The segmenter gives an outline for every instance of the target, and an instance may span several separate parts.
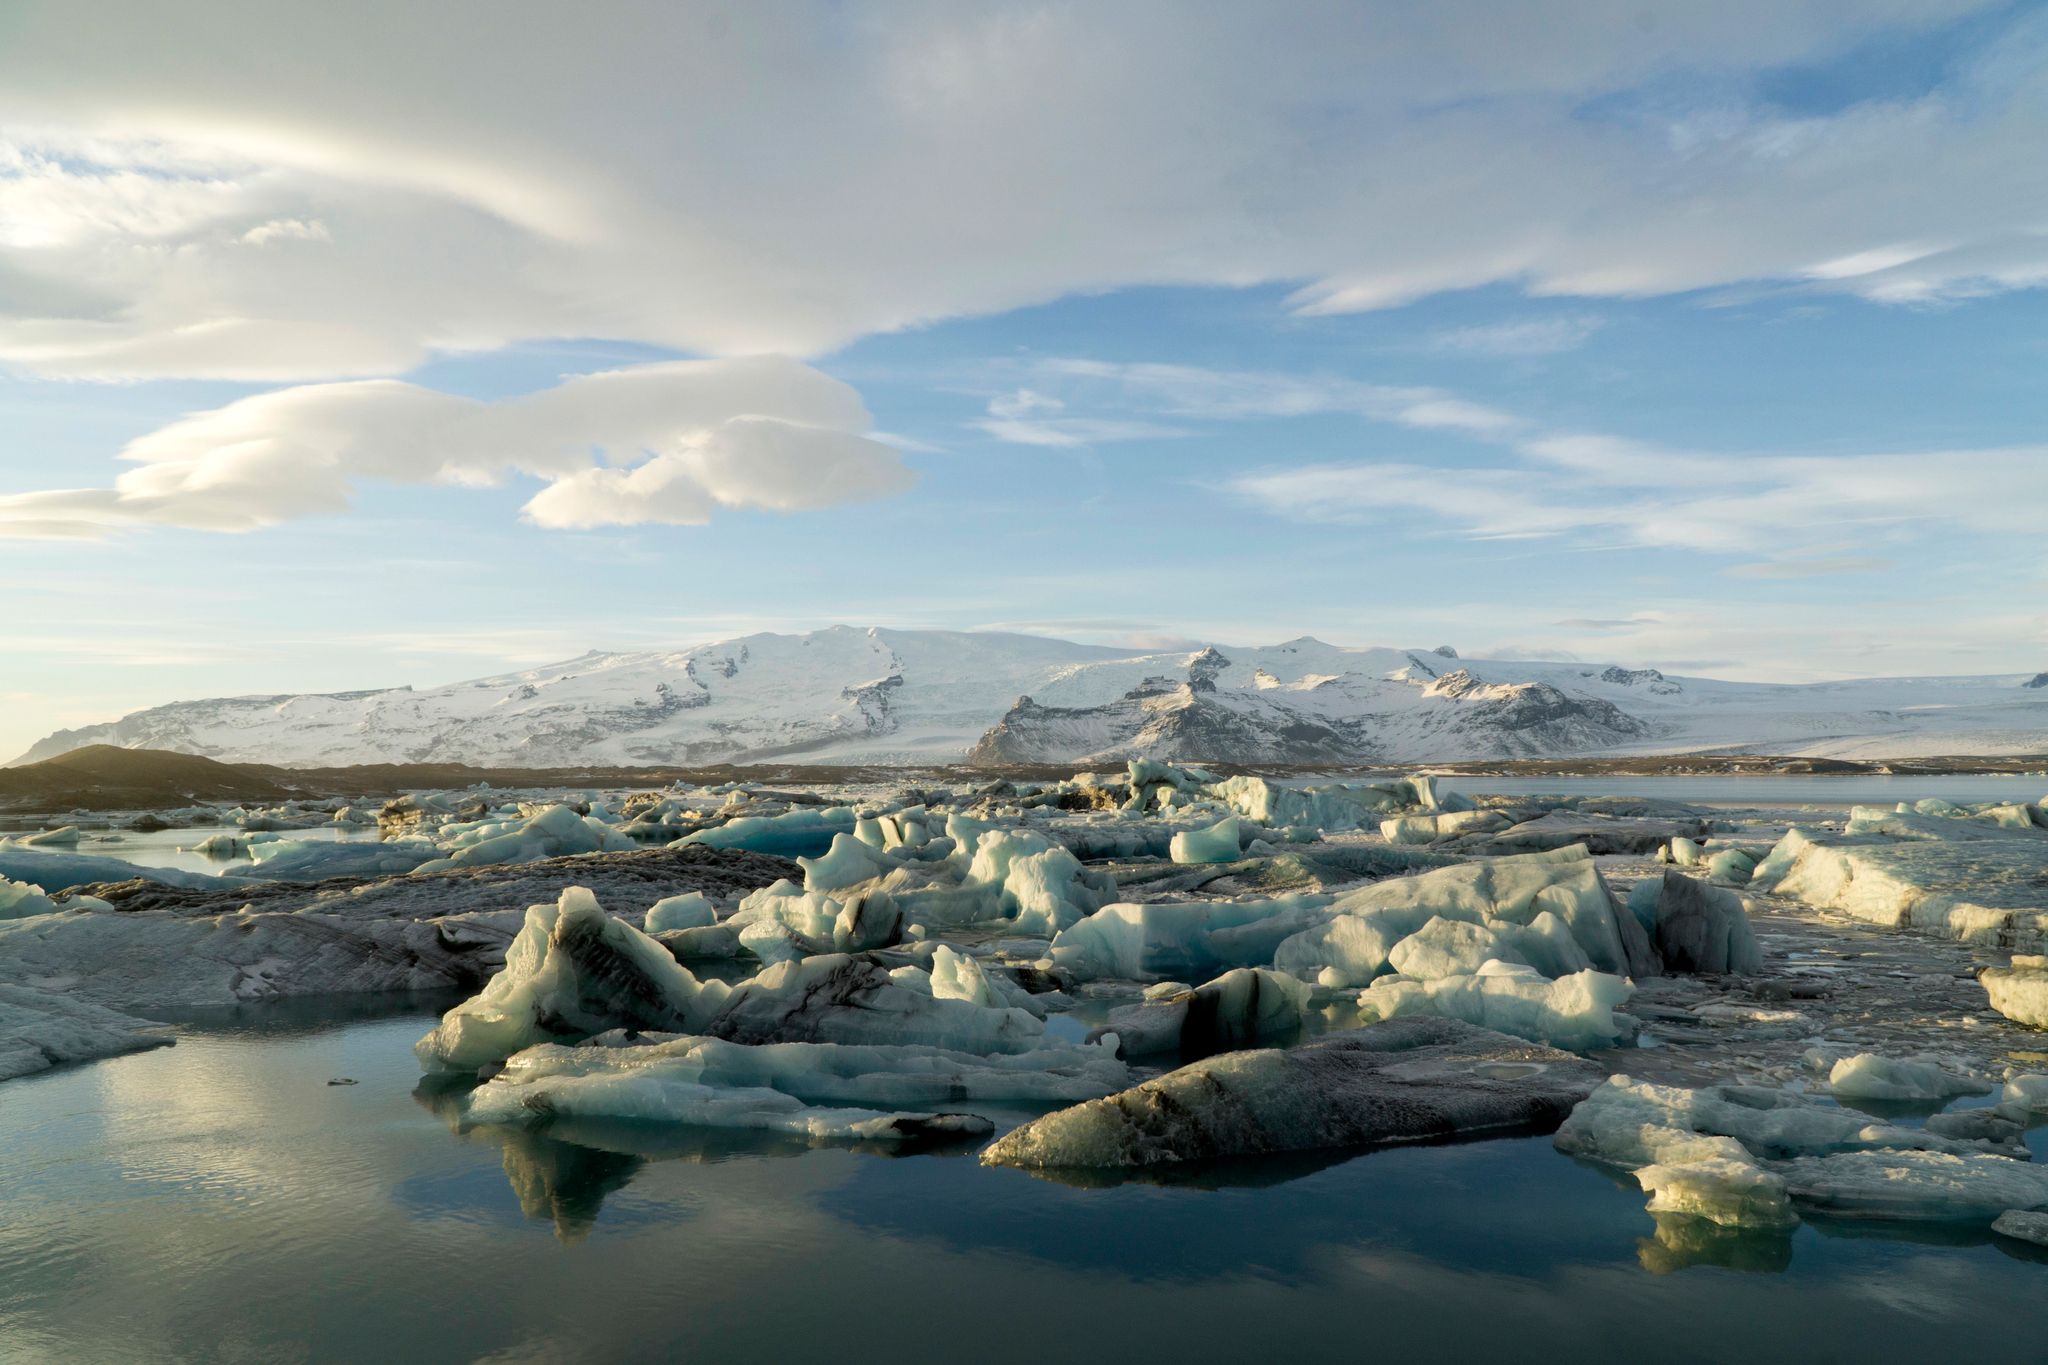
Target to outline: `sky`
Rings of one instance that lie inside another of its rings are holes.
[[[16,1],[0,20],[0,750],[174,698],[437,683],[581,654],[842,624],[1009,629],[1136,646],[1322,639],[1775,680],[2048,669],[2048,7],[1958,0],[1297,4],[953,4],[117,3]]]

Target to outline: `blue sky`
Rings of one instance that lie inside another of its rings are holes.
[[[616,10],[616,33],[553,35],[545,9],[511,12],[515,75],[543,75],[573,47],[560,106],[462,58],[463,6],[327,33],[319,10],[208,4],[196,32],[155,32],[141,7],[131,50],[85,44],[55,8],[10,13],[0,52],[0,567],[13,587],[0,657],[0,748],[174,697],[435,682],[581,653],[844,623],[1021,629],[1105,642],[1328,640],[1593,659],[1752,679],[2048,668],[2048,395],[2042,18],[2035,6],[1899,4],[1734,6],[1713,15],[1560,6],[1556,34],[1495,33],[1471,13],[1301,5],[1255,35],[1052,5],[816,11],[811,29],[713,10]],[[338,44],[387,76],[383,112],[317,72]],[[223,88],[220,32],[266,51],[273,74]],[[694,95],[653,77],[723,44]],[[1057,71],[1070,99],[1049,106],[1030,74]]]

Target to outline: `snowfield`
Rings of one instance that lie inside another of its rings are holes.
[[[680,764],[790,760],[818,763],[1081,763],[1142,757],[1248,763],[1390,763],[1732,750],[1861,759],[2048,752],[2048,689],[2033,675],[1880,679],[1797,685],[1728,682],[1595,664],[1461,659],[1446,651],[1338,647],[1307,637],[1272,646],[1142,654],[1021,634],[833,628],[802,635],[761,634],[675,651],[590,654],[559,664],[429,688],[208,699],[173,703],[43,739],[18,761],[35,761],[92,744],[173,750],[226,760],[310,767],[379,762],[441,762],[496,766]]]

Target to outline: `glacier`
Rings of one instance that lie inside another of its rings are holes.
[[[1798,756],[1870,758],[2034,752],[2048,723],[2048,696],[2023,675],[1876,680],[1804,685],[1734,683],[1593,664],[1450,658],[1434,650],[1340,647],[1307,637],[1266,646],[1216,645],[1185,652],[1141,653],[1018,634],[835,627],[802,635],[758,634],[671,650],[588,654],[560,663],[432,687],[179,701],[44,738],[21,757],[33,761],[101,742],[297,767],[426,762],[514,768],[755,762],[1062,764],[1148,758],[1245,763],[1373,763],[1696,751],[1746,745]]]

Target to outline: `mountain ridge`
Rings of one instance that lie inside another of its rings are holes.
[[[823,763],[1072,762],[1147,757],[1286,763],[1420,762],[1742,750],[1861,759],[1965,753],[1992,755],[2048,750],[2048,690],[2029,686],[2029,674],[1863,680],[1812,684],[1737,683],[1592,662],[1460,659],[1455,650],[1335,646],[1308,635],[1267,647],[1214,644],[1168,651],[1129,650],[1023,634],[836,626],[800,635],[761,633],[676,649],[586,653],[566,661],[445,684],[323,693],[274,693],[178,701],[43,738],[16,765],[99,744],[169,750],[233,762],[308,767],[371,763],[465,763],[482,767],[645,766],[792,761]]]

